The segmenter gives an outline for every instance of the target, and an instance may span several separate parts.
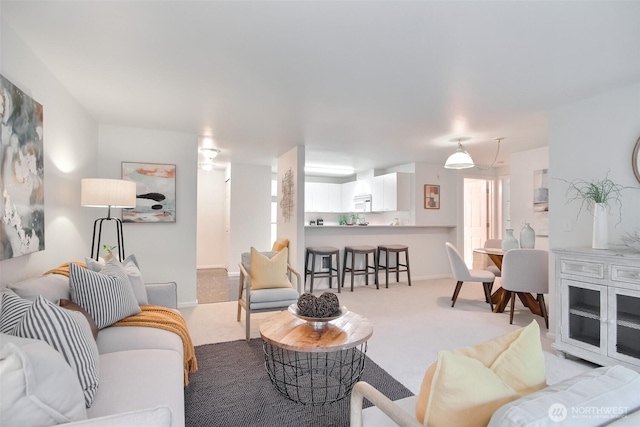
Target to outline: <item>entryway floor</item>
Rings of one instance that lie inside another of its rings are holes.
[[[228,277],[227,270],[223,268],[213,268],[209,269],[197,269],[197,295],[198,303],[201,304],[224,302],[237,300],[238,296],[238,278],[232,278]]]

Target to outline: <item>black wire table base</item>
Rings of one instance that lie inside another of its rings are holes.
[[[365,366],[365,357],[367,346],[365,342],[356,347],[332,352],[301,352],[280,348],[264,341],[265,366],[271,381],[277,391],[289,399],[302,404],[319,405],[330,404],[350,395],[353,386],[360,379]]]

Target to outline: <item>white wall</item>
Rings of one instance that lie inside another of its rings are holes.
[[[514,153],[510,157],[510,189],[511,211],[511,226],[514,230],[514,236],[520,241],[520,231],[526,222],[530,223],[535,230],[536,227],[533,209],[533,175],[534,171],[549,168],[549,147],[542,147],[537,149]],[[548,237],[535,236],[535,248],[538,249],[548,250],[549,246]],[[501,234],[504,236],[504,229]]]
[[[105,178],[121,178],[121,161],[132,162],[176,164],[176,223],[125,223],[123,226],[126,254],[135,254],[140,264],[141,271],[146,282],[176,281],[178,289],[178,302],[181,307],[196,303],[196,228],[198,137],[191,134],[105,125],[99,125],[99,153],[100,163],[97,176]],[[102,233],[108,238],[110,232],[115,239],[115,231],[107,230]]]
[[[442,164],[419,163],[415,163],[414,189],[415,225],[443,225],[447,226],[456,225],[456,217],[459,204],[458,205],[457,188],[459,175],[455,170],[445,169]],[[424,209],[424,184],[440,185],[441,196],[440,203],[440,209]]]
[[[216,170],[206,171],[198,169],[197,216],[197,268],[225,268],[223,244],[224,240],[225,212],[225,171]]]
[[[590,246],[592,234],[592,218],[588,212],[582,212],[578,217],[579,203],[574,202],[567,205],[565,193],[568,185],[558,179],[571,180],[577,178],[588,180],[602,179],[609,170],[609,179],[621,185],[639,188],[631,167],[631,156],[634,145],[640,135],[640,83],[554,110],[550,116],[549,136],[551,185],[550,206],[551,220],[550,225],[551,247]],[[622,222],[616,226],[619,209],[613,209],[609,224],[610,243],[619,243],[620,237],[624,232],[633,231],[639,226],[640,208],[640,192],[636,189],[623,191]],[[566,221],[572,222],[572,231],[563,231],[562,224]]]
[[[45,250],[0,262],[0,284],[7,284],[40,274],[65,262],[84,259],[90,252],[92,225],[96,212],[92,209],[80,207],[80,179],[91,176],[97,165],[98,124],[68,92],[9,26],[2,22],[0,26],[0,73],[18,87],[42,105],[44,110]]]
[[[289,239],[289,261],[292,267],[304,276],[304,254],[306,246],[305,240],[304,221],[304,213],[305,179],[304,175],[305,153],[305,146],[297,146],[292,149],[278,158],[278,174],[277,178],[278,188],[278,193],[277,198],[278,202],[277,225],[278,238],[285,238]],[[282,199],[282,181],[285,173],[290,170],[293,174],[295,183],[293,189],[294,203],[293,210],[289,220],[285,220],[280,203]]]
[[[551,248],[570,247],[591,247],[593,217],[584,210],[578,217],[579,203],[566,203],[565,193],[568,185],[559,179],[571,180],[577,178],[588,180],[601,180],[609,170],[609,178],[620,185],[636,187],[634,189],[624,190],[622,200],[622,222],[616,226],[619,209],[613,208],[609,223],[610,244],[617,244],[624,233],[638,230],[640,214],[640,191],[631,167],[631,156],[634,145],[640,135],[640,83],[638,83],[556,109],[549,114],[550,203],[549,244]],[[555,331],[555,304],[551,301],[550,320],[550,331]],[[550,296],[555,295],[555,279],[550,282]],[[565,222],[571,223],[571,231],[562,230]]]
[[[230,275],[239,275],[238,265],[242,252],[249,252],[252,246],[262,251],[271,249],[271,183],[272,175],[270,166],[232,163],[230,167],[230,224],[229,263],[228,270]]]

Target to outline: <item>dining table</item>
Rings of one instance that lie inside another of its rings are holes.
[[[494,313],[503,313],[509,301],[509,297],[510,293],[500,286],[500,287],[491,294],[491,299],[494,306]],[[487,255],[500,271],[502,271],[502,264],[505,251],[498,248],[479,248],[472,250],[476,253]],[[523,305],[529,309],[533,314],[542,315],[541,309],[539,304],[535,297],[531,293],[523,292],[517,292],[518,297],[522,301]]]

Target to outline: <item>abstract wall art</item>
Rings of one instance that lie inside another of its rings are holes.
[[[141,223],[176,222],[176,164],[141,163],[122,162],[122,179],[136,182],[136,208],[122,209],[122,221],[129,223]]]
[[[293,172],[290,168],[284,175],[282,180],[281,187],[281,195],[280,206],[285,222],[289,222],[293,213],[294,209],[294,176]]]
[[[440,209],[440,185],[436,185],[424,184],[424,209]]]
[[[43,117],[43,106],[34,100],[4,77],[0,75],[0,261],[43,250],[45,249],[44,188]]]
[[[542,169],[533,171],[533,180],[534,184],[533,193],[533,207],[534,219],[532,225],[537,236],[548,237],[548,217],[549,213],[548,206],[549,197],[548,180],[548,169]]]

